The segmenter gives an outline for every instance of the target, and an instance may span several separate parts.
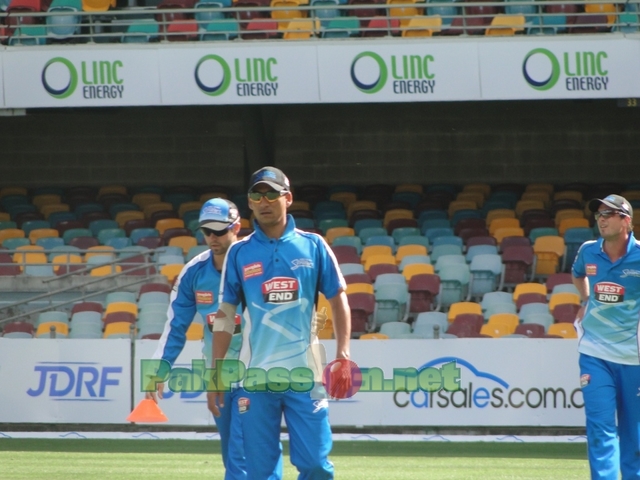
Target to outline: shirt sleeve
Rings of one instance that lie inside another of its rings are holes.
[[[572,275],[577,278],[581,278],[586,276],[585,264],[584,259],[584,251],[587,244],[582,244],[577,253],[573,264],[572,271]]]
[[[342,290],[346,290],[346,283],[339,268],[338,262],[330,248],[322,237],[318,236],[317,246],[318,250],[318,265],[320,269],[320,282],[319,289],[327,299],[333,298]]]
[[[194,273],[192,269],[185,266],[176,281],[176,286],[172,292],[170,298],[170,302],[167,313],[167,321],[156,351],[153,358],[159,358],[165,360],[172,366],[184,347],[186,340],[186,333],[193,320],[197,310],[193,285]]]
[[[225,258],[222,271],[221,278],[219,296],[220,303],[228,303],[232,305],[239,305],[241,302],[242,280],[240,273],[241,266],[238,262],[238,257],[239,245],[237,244],[231,246]]]

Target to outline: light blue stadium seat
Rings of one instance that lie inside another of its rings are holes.
[[[42,229],[46,228],[47,229],[52,228],[49,222],[45,220],[30,220],[32,221],[27,221],[22,224],[21,228],[25,233],[25,237],[29,237],[30,231],[37,229]]]
[[[56,247],[60,246],[64,246],[64,239],[57,237],[41,237],[36,240],[36,245],[41,246],[46,250],[51,250]]]
[[[482,254],[474,256],[470,265],[471,278],[470,287],[470,293],[473,298],[480,298],[487,293],[494,291],[498,288],[501,282],[501,276],[503,268],[501,257],[496,253],[491,254]]]
[[[361,240],[363,245],[366,245],[367,240],[371,237],[376,236],[386,236],[388,231],[382,227],[368,227],[360,230],[358,235]]]
[[[476,255],[489,254],[498,254],[497,246],[491,245],[473,245],[467,249],[465,256],[468,263],[471,263],[473,259]]]
[[[326,232],[331,228],[348,227],[348,221],[344,218],[326,218],[318,222],[318,227],[326,236]]]
[[[358,35],[360,26],[359,20],[354,17],[344,17],[331,20],[329,22],[323,30],[321,34],[323,38],[346,38]]]
[[[121,239],[126,238],[127,241],[128,242],[124,242],[123,246],[131,245],[131,240],[126,237],[126,233],[123,229],[117,228],[106,228],[99,231],[97,235],[97,239],[101,245],[107,245],[107,241],[113,239]]]
[[[344,276],[348,275],[355,274],[365,273],[363,264],[354,264],[348,263],[350,264],[340,264],[339,266],[341,271]]]
[[[332,20],[342,17],[342,11],[334,7],[341,3],[337,0],[311,0],[310,5],[314,7],[322,7],[324,8],[319,8],[313,11],[312,16],[320,20],[322,27],[327,27]]]
[[[445,333],[449,325],[446,313],[442,312],[422,312],[418,314],[413,325],[413,333],[423,336],[426,338],[434,338],[434,326],[438,325],[439,329],[438,332],[440,336]]]
[[[404,335],[410,335],[411,331],[411,328],[409,324],[404,322],[389,322],[383,323],[380,327],[380,333],[387,335],[391,339],[408,338]]]
[[[164,292],[146,292],[139,296],[141,297],[138,300],[138,306],[141,307],[153,303],[159,304],[163,303],[169,305],[170,295]]]
[[[407,265],[412,264],[418,263],[431,264],[431,258],[427,255],[406,255],[401,261],[398,268],[401,273]]]
[[[484,313],[484,318],[489,319],[492,315],[500,313],[508,313],[517,314],[517,306],[512,302],[507,302],[503,303],[496,303],[489,305]]]
[[[407,286],[398,283],[382,284],[375,292],[375,303],[374,317],[376,325],[381,325],[390,322],[397,322],[406,320],[408,309],[407,307],[409,298]]]
[[[366,241],[364,246],[370,246],[374,245],[389,246],[394,254],[396,250],[396,245],[395,241],[392,236],[384,234],[385,235],[373,235],[368,237]]]
[[[59,39],[71,37],[77,34],[80,30],[81,16],[76,13],[82,10],[81,2],[76,2],[81,4],[79,8],[69,5],[51,6],[48,11],[51,15],[46,17],[46,21],[48,33],[51,36]]]
[[[430,257],[432,262],[437,266],[438,265],[438,260],[443,256],[447,256],[451,255],[462,256],[462,248],[460,245],[448,244],[434,246],[430,253]],[[466,259],[462,258],[466,263]]]
[[[435,227],[431,228],[423,228],[423,235],[427,237],[432,245],[436,238],[442,236],[453,236],[454,232],[452,228],[448,227]]]
[[[533,313],[529,314],[522,318],[522,323],[533,323],[542,325],[547,329],[549,325],[553,324],[554,322],[553,316],[549,313]]]
[[[127,29],[126,34],[122,36],[121,41],[123,43],[147,43],[158,39],[159,29],[159,25],[154,19],[136,19],[134,24],[129,25]],[[140,208],[136,208],[137,211]]]
[[[462,238],[454,235],[446,235],[444,236],[439,236],[434,239],[433,244],[434,250],[437,246],[444,245],[453,245],[459,247],[462,249],[464,244]]]
[[[58,311],[46,311],[48,312],[43,312],[39,314],[36,322],[36,326],[46,322],[54,322],[69,323],[69,316],[66,312]]]
[[[159,231],[154,228],[139,228],[131,231],[130,238],[133,244],[137,244],[140,238],[149,237],[159,237]]]
[[[482,310],[485,311],[493,304],[507,303],[511,303],[515,305],[513,301],[513,294],[508,292],[494,291],[485,294],[480,302]]]
[[[356,236],[342,236],[340,237],[336,237],[333,242],[332,246],[353,246],[356,250],[359,256],[361,255],[363,246],[360,237]]]
[[[428,238],[424,236],[420,235],[408,235],[400,239],[399,246],[408,245],[421,245],[425,247],[429,251],[431,245]]]
[[[353,226],[356,235],[360,236],[359,235],[362,230],[366,228],[383,228],[383,219],[372,219],[366,218],[368,219],[361,219],[356,221]]]
[[[14,34],[9,39],[9,46],[22,45],[34,46],[37,45],[45,45],[46,41],[47,31],[46,27],[39,25],[23,25],[14,31]]]
[[[117,302],[121,302],[136,303],[136,294],[132,292],[124,291],[114,291],[116,292],[111,292],[107,294],[105,301],[105,306]]]
[[[377,276],[374,282],[374,292],[378,289],[383,285],[394,284],[398,284],[406,287],[406,281],[403,275],[399,273],[385,273],[377,275]]]
[[[14,250],[21,246],[31,245],[30,244],[30,242],[28,238],[8,238],[2,242],[2,245],[5,249],[10,250]]]
[[[188,262],[196,256],[203,252],[208,250],[210,248],[206,245],[197,245],[190,248],[186,256],[186,262]]]
[[[469,284],[471,276],[469,268],[462,256],[463,263],[454,263],[442,265],[438,272],[441,283],[440,304],[448,308],[451,304],[469,300]]]
[[[519,317],[521,323],[526,323],[525,318],[532,314],[549,314],[549,309],[548,304],[544,303],[540,303],[536,302],[537,303],[530,303],[523,305],[518,313]]]

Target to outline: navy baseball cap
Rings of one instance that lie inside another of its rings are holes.
[[[627,215],[631,218],[633,218],[633,209],[629,202],[623,197],[619,195],[612,194],[602,199],[592,199],[589,203],[588,207],[591,212],[596,212],[600,206],[602,204],[610,208],[621,212]]]
[[[217,231],[222,231],[238,221],[239,217],[239,212],[237,206],[232,202],[228,200],[220,198],[214,198],[205,202],[201,209],[199,219],[199,227],[202,227]]]
[[[286,175],[278,168],[268,166],[260,169],[252,174],[249,184],[250,184],[249,191],[250,193],[255,186],[261,183],[267,184],[277,192],[285,191],[290,192],[290,182]]]

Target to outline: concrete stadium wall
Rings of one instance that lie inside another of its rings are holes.
[[[464,183],[478,181],[493,183],[510,182],[640,182],[640,110],[631,108],[618,108],[614,100],[590,101],[540,101],[338,105],[248,106],[43,110],[29,111],[25,117],[0,117],[2,185],[102,185],[112,183],[131,185],[157,184],[224,185],[242,188],[247,172],[273,161],[283,169],[295,184],[435,182]]]

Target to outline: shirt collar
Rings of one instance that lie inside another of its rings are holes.
[[[636,245],[636,241],[633,232],[631,232],[630,231],[625,255],[631,252],[631,251]],[[597,241],[599,242],[600,250],[603,255],[606,255],[603,248],[604,244],[604,240],[605,239],[601,238]]]
[[[287,222],[282,236],[277,240],[283,240],[287,239],[293,235],[296,227],[294,218],[289,214],[287,214]],[[254,235],[261,241],[266,243],[274,239],[268,238],[261,228],[256,220],[253,221],[254,227]]]

